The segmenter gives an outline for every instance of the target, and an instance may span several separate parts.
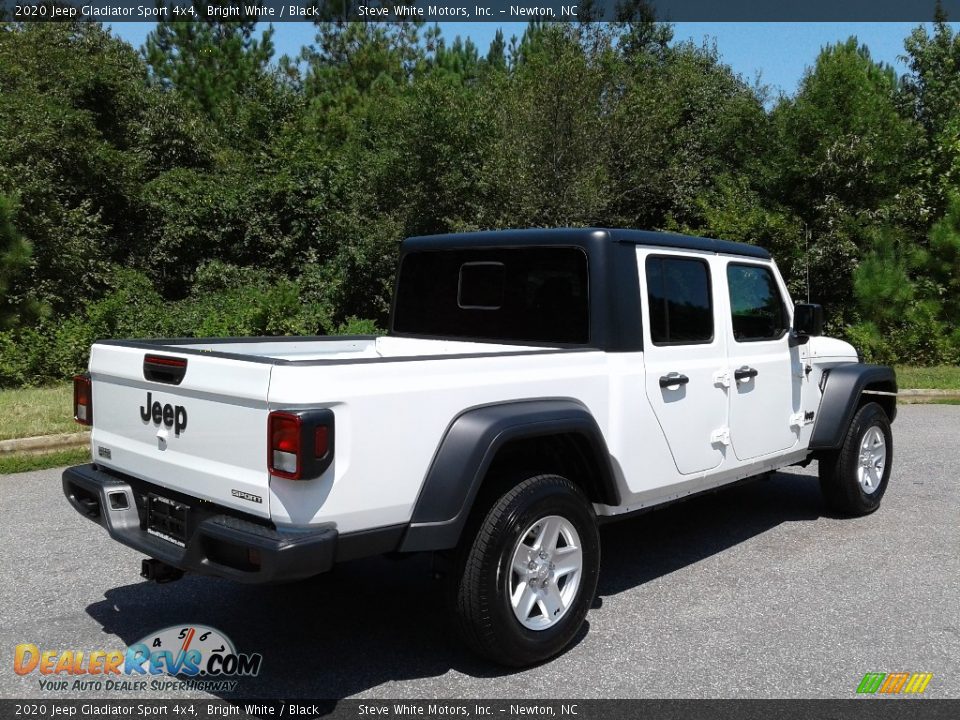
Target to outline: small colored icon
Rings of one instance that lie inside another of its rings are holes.
[[[874,672],[865,674],[856,690],[857,694],[918,694],[923,693],[933,677],[933,673],[911,673],[907,672],[887,673],[878,673]]]

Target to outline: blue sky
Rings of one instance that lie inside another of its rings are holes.
[[[796,89],[806,67],[813,63],[821,47],[854,35],[869,47],[874,58],[892,64],[900,74],[907,70],[898,57],[904,53],[903,41],[917,23],[678,23],[674,25],[675,39],[693,39],[696,43],[715,40],[722,59],[751,83],[758,74],[762,83],[769,85],[774,95],[779,91],[791,95]],[[525,23],[440,23],[444,37],[451,41],[456,35],[469,37],[485,52],[498,27],[503,27],[505,36],[522,35]],[[296,55],[302,45],[312,43],[315,27],[310,23],[276,23],[274,40],[278,54]],[[118,23],[113,25],[113,31],[136,47],[141,46],[154,23]]]

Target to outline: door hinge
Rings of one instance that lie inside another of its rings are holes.
[[[730,372],[725,369],[724,370],[720,370],[714,373],[713,378],[713,384],[718,385],[724,388],[729,388],[731,384]]]
[[[790,415],[790,427],[802,428],[802,427],[813,423],[814,413],[812,412],[800,412]]]
[[[721,444],[725,446],[730,445],[730,434],[729,427],[724,426],[713,431],[710,438],[712,444]]]

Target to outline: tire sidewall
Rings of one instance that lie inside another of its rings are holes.
[[[875,403],[869,403],[860,409],[853,420],[841,461],[841,471],[846,493],[851,502],[860,512],[867,513],[877,510],[886,491],[891,473],[893,461],[893,447],[891,426],[883,409]],[[878,428],[883,436],[886,450],[886,456],[883,474],[878,489],[872,493],[865,493],[857,478],[860,448],[866,433],[874,427]]]
[[[591,506],[576,486],[559,476],[541,476],[535,479],[530,494],[524,493],[517,497],[503,518],[493,550],[497,561],[491,564],[492,573],[484,581],[493,584],[496,600],[491,610],[498,628],[499,641],[505,650],[528,663],[542,661],[562,651],[577,633],[594,598],[599,571],[600,549],[595,516]],[[580,582],[575,600],[557,623],[543,630],[532,630],[524,627],[516,617],[510,601],[511,568],[513,553],[524,532],[537,521],[552,514],[562,516],[574,525],[580,538],[583,560]]]

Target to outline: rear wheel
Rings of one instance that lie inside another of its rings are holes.
[[[497,662],[514,666],[529,665],[549,658],[563,650],[579,632],[596,590],[600,556],[599,537],[593,507],[577,486],[559,475],[531,476],[499,498],[486,515],[464,552],[456,585],[455,607],[460,633],[471,648]]]
[[[848,515],[865,515],[877,509],[886,490],[892,468],[893,452],[892,435],[890,423],[883,409],[876,403],[867,403],[858,410],[851,423],[841,449],[819,460],[819,477],[822,492],[827,503],[833,510]]]

